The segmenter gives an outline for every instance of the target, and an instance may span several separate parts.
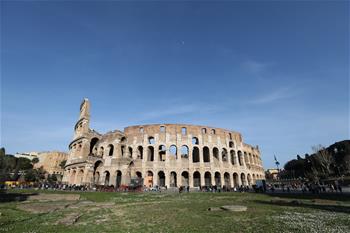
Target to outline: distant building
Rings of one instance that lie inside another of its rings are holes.
[[[33,158],[38,158],[39,152],[28,152],[26,153],[16,153],[14,156],[14,157],[19,158],[26,158],[30,160],[35,159]]]
[[[47,173],[51,175],[54,174],[58,176],[58,177],[62,177],[63,175],[64,169],[60,168],[60,163],[68,158],[68,154],[63,152],[56,151],[52,151],[50,152],[42,152],[38,154],[39,162],[35,164],[34,163],[34,168],[38,168],[42,167]]]
[[[279,170],[277,169],[267,169],[265,173],[265,175],[266,179],[271,180],[278,180],[278,176]]]

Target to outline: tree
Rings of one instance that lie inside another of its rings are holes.
[[[5,156],[6,152],[5,154],[5,148],[3,147],[1,148],[0,149],[0,157],[3,156]]]
[[[39,159],[37,158],[33,158],[31,162],[33,163],[31,164],[35,164],[39,162]]]
[[[313,146],[312,148],[315,153],[314,158],[316,166],[315,167],[318,171],[319,169],[321,173],[326,179],[331,173],[331,167],[334,160],[333,161],[333,156],[329,153],[327,149],[321,145],[316,145],[318,146]]]

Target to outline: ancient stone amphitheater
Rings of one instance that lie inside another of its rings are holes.
[[[69,154],[65,169],[63,180],[66,184],[87,185],[112,185],[117,188],[121,186],[128,186],[140,180],[147,187],[174,187],[187,186],[192,187],[215,186],[231,188],[243,185],[250,186],[254,184],[257,179],[264,179],[264,172],[260,155],[259,148],[244,144],[240,133],[224,129],[205,126],[178,124],[163,124],[141,125],[126,127],[123,132],[116,130],[102,135],[89,128],[90,114],[90,102],[85,98],[80,107],[80,117],[74,128],[75,132],[73,141],[69,144]]]

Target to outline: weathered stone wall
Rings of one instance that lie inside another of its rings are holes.
[[[155,124],[151,125],[142,125],[126,127],[123,132],[119,131],[113,131],[102,135],[93,130],[75,127],[75,129],[86,133],[75,133],[75,137],[70,146],[69,158],[65,170],[64,182],[71,184],[82,184],[91,185],[95,184],[120,186],[129,184],[132,178],[143,177],[145,186],[164,186],[171,187],[188,186],[193,187],[213,185],[231,187],[243,185],[253,185],[256,179],[264,179],[264,173],[259,149],[244,143],[240,133],[224,129],[212,127],[181,124]],[[79,121],[83,118],[87,121],[81,127],[89,127],[89,112],[81,113]]]

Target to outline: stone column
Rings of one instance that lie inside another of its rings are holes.
[[[205,186],[205,175],[204,177],[205,173],[206,172],[201,173],[200,171],[200,186]]]
[[[168,172],[164,171],[165,177],[165,184],[168,189],[170,186],[170,172]]]
[[[189,171],[189,175],[188,173],[189,177],[188,175],[189,179],[189,187],[192,188],[193,188],[193,172]]]

